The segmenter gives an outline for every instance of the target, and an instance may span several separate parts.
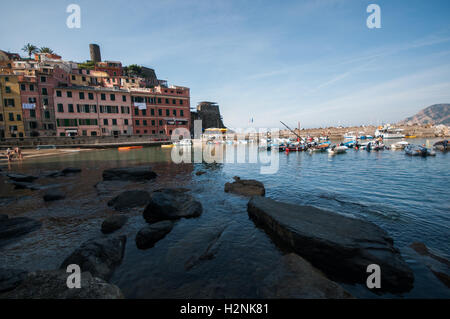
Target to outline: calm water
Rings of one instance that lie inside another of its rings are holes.
[[[331,157],[326,153],[279,153],[279,169],[277,174],[261,175],[259,164],[172,164],[170,151],[153,147],[127,152],[119,152],[114,149],[79,153],[57,157],[24,160],[23,164],[13,163],[11,171],[34,173],[74,166],[83,168],[82,175],[52,179],[39,179],[37,183],[64,189],[69,196],[64,200],[47,204],[42,201],[42,191],[15,190],[0,176],[0,211],[11,216],[27,216],[41,220],[44,227],[13,244],[0,248],[0,266],[31,270],[56,268],[82,242],[94,236],[101,236],[100,226],[104,218],[115,213],[107,208],[107,201],[125,189],[145,189],[150,191],[162,187],[187,187],[203,205],[204,213],[200,218],[177,221],[172,232],[149,250],[137,250],[134,240],[137,231],[145,225],[140,208],[129,212],[129,223],[116,233],[128,235],[124,261],[116,270],[111,281],[120,287],[128,298],[189,298],[258,297],[260,283],[268,275],[283,253],[261,229],[255,227],[246,212],[247,198],[225,193],[222,187],[235,176],[257,179],[265,184],[267,197],[298,204],[305,204],[372,221],[386,230],[394,239],[396,246],[415,273],[415,288],[407,294],[394,296],[388,294],[380,297],[450,298],[450,290],[440,283],[422,262],[418,262],[415,253],[407,246],[414,241],[421,241],[445,258],[450,259],[450,204],[448,196],[450,154],[438,152],[437,157],[423,158],[406,157],[402,151],[365,152],[351,150],[346,154]],[[104,168],[150,163],[159,176],[150,183],[131,183],[125,182],[99,183]],[[348,290],[358,297],[380,298],[363,287],[344,285]],[[198,258],[207,251],[215,257],[207,260]],[[197,170],[207,171],[205,175],[195,176]]]

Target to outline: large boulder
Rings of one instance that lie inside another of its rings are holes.
[[[10,241],[10,240],[39,229],[42,225],[41,222],[30,218],[24,217],[10,218],[3,216],[0,220],[0,246]]]
[[[126,191],[118,195],[108,202],[108,206],[112,206],[115,210],[123,210],[141,206],[147,205],[150,200],[150,195],[147,191],[137,190],[129,190],[131,191]]]
[[[37,179],[38,178],[37,176],[20,174],[18,173],[11,173],[6,175],[13,181],[20,182],[30,183]]]
[[[338,284],[330,280],[320,271],[315,268],[303,258],[293,253],[291,253],[282,257],[280,261],[271,273],[263,280],[261,292],[263,298],[282,299],[340,299],[351,298],[351,295]]]
[[[75,288],[71,289],[67,287],[67,279],[70,274],[63,270],[53,270],[49,271],[39,271],[29,273],[15,289],[0,295],[0,298],[11,299],[124,299],[123,294],[117,286],[110,284],[99,278],[94,277],[88,272],[81,272],[81,288]]]
[[[243,180],[238,177],[234,177],[235,182],[231,183],[225,183],[224,191],[246,196],[265,196],[265,189],[264,184],[260,182],[255,180]]]
[[[11,184],[13,184],[15,187],[15,189],[23,189],[36,190],[40,190],[42,187],[38,184],[33,183],[29,182],[24,182],[12,181]]]
[[[115,168],[109,169],[103,171],[103,180],[124,180],[141,181],[150,180],[156,178],[157,174],[153,172],[150,166],[138,166],[134,167]]]
[[[51,201],[61,200],[65,198],[65,195],[63,191],[53,189],[46,192],[43,197],[44,201],[48,202]]]
[[[101,231],[106,234],[111,233],[119,229],[127,222],[128,218],[127,216],[123,215],[112,215],[104,220],[101,226]]]
[[[263,197],[255,196],[248,202],[248,213],[251,218],[288,247],[306,259],[333,279],[353,283],[365,283],[369,275],[366,268],[373,263],[381,266],[381,287],[378,291],[404,292],[412,289],[414,278],[411,270],[402,258],[399,252],[393,245],[393,241],[384,230],[372,223],[307,206],[301,206],[279,202]]]
[[[155,243],[163,238],[172,230],[173,226],[173,222],[169,221],[162,221],[147,226],[143,228],[137,233],[135,241],[138,248],[141,249],[145,249],[153,247]]]
[[[188,218],[201,216],[202,211],[202,207],[201,203],[197,201],[190,195],[186,193],[187,189],[162,189],[155,191],[151,194],[151,198],[143,213],[143,217],[147,222],[152,223],[163,220],[174,220],[182,218]]]
[[[126,240],[126,236],[116,236],[118,237],[95,238],[89,240],[85,242],[68,257],[65,259],[60,268],[65,270],[69,264],[77,264],[83,272],[87,271],[91,273],[93,276],[108,280],[112,274],[116,266],[120,264],[123,258]]]
[[[0,293],[1,293],[15,289],[19,284],[23,281],[27,274],[27,272],[23,270],[15,269],[0,268]]]

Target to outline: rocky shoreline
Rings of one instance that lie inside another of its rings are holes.
[[[225,184],[224,191],[230,195],[248,199],[247,212],[256,225],[263,228],[274,242],[283,244],[282,251],[287,250],[271,272],[266,275],[260,283],[259,294],[262,298],[354,298],[340,283],[365,283],[367,276],[367,265],[378,264],[382,270],[382,287],[377,293],[400,293],[410,291],[414,285],[414,276],[390,237],[384,230],[372,223],[307,206],[301,206],[276,201],[265,197],[265,187],[261,182],[234,177],[234,183]],[[18,269],[0,269],[0,298],[105,298],[109,299],[124,298],[122,291],[115,285],[109,282],[116,268],[120,266],[126,253],[126,242],[132,239],[116,233],[129,222],[128,212],[138,207],[143,207],[141,217],[147,224],[134,232],[134,241],[137,248],[144,251],[154,249],[155,244],[164,240],[176,227],[181,219],[196,220],[204,211],[201,201],[190,194],[188,188],[160,188],[149,192],[141,190],[123,190],[107,202],[107,206],[115,210],[111,216],[105,219],[101,225],[101,235],[87,240],[66,257],[58,269],[28,272]],[[103,180],[96,185],[98,190],[105,183],[128,181],[136,184],[149,183],[160,177],[148,165],[107,169],[102,172]],[[30,218],[18,217],[10,218],[2,213],[0,217],[0,245],[8,245],[13,241],[39,229],[41,223]],[[432,253],[421,245],[415,244],[412,248],[426,259],[427,265],[442,282],[448,283],[448,261]],[[40,176],[9,173],[7,176],[12,182],[23,183],[27,186],[36,185],[42,176],[64,177],[80,174],[79,168],[67,168],[61,171],[49,172]],[[187,261],[184,267],[187,272],[201,262],[215,258],[219,238],[223,238],[224,228],[210,239],[202,252]],[[82,272],[82,289],[70,289],[65,285],[68,274],[65,270],[71,264],[79,265]],[[51,201],[63,200],[65,194],[57,189],[46,191],[44,197],[51,195]]]

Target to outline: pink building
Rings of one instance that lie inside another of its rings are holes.
[[[55,113],[58,136],[92,136],[129,135],[133,134],[131,110],[131,99],[128,91],[120,89],[93,87],[73,86],[69,87],[56,87],[54,97],[55,105]]]

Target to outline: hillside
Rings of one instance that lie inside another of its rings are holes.
[[[435,104],[424,109],[420,111],[415,115],[407,118],[397,124],[403,125],[420,124],[432,124],[437,125],[442,124],[450,126],[450,104]]]

